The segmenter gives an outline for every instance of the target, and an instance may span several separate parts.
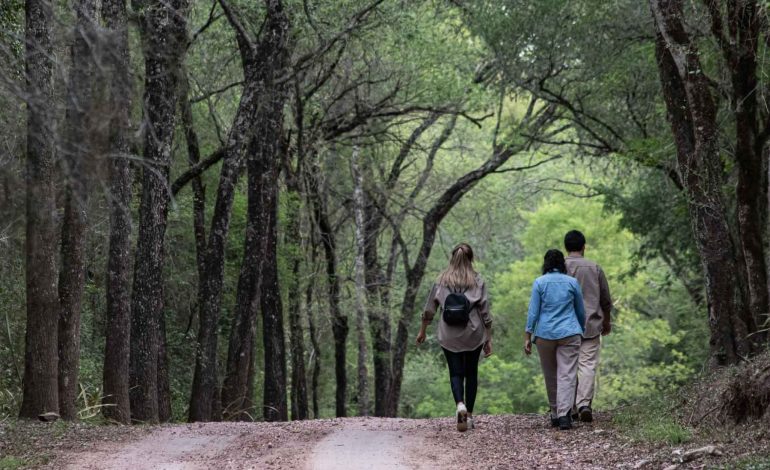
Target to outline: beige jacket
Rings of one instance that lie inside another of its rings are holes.
[[[492,320],[486,287],[482,278],[478,275],[476,286],[464,293],[470,302],[472,307],[468,324],[464,327],[451,326],[446,324],[440,317],[438,327],[438,342],[444,348],[453,352],[472,351],[483,345],[487,340],[486,327],[491,327]],[[429,294],[423,312],[422,321],[431,322],[439,309],[450,292],[448,287],[434,284]]]
[[[579,255],[569,255],[566,259],[567,274],[577,279],[581,286],[584,300],[586,319],[584,338],[593,338],[599,336],[610,324],[610,316],[613,305],[607,280],[602,268],[595,263]]]

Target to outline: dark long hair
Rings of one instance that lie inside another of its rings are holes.
[[[550,249],[545,253],[542,269],[542,273],[545,274],[551,272],[555,270],[561,273],[566,274],[567,270],[563,253],[557,249]]]

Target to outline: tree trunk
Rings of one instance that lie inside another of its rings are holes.
[[[682,6],[680,0],[649,0],[657,31],[656,54],[662,88],[677,149],[678,168],[687,196],[696,244],[702,259],[705,274],[711,332],[710,346],[713,365],[733,364],[750,354],[753,348],[747,336],[757,329],[748,311],[740,289],[734,281],[737,266],[721,193],[721,165],[717,141],[716,108],[711,94],[709,81],[703,73],[695,46],[691,43],[682,23]]]
[[[346,408],[347,402],[346,342],[349,328],[347,316],[342,313],[339,306],[340,294],[339,278],[337,274],[336,245],[335,235],[329,221],[327,210],[321,196],[316,174],[312,174],[312,169],[307,172],[308,186],[308,196],[311,200],[314,211],[314,220],[318,227],[326,261],[326,279],[328,288],[329,306],[331,313],[335,355],[335,412],[337,417],[343,417],[347,416]]]
[[[286,205],[287,209],[287,221],[285,225],[286,243],[289,254],[289,263],[291,267],[288,290],[288,312],[290,328],[290,343],[292,374],[291,381],[291,420],[303,420],[308,418],[308,403],[305,358],[304,335],[301,318],[301,300],[302,296],[300,280],[302,257],[302,242],[300,234],[301,201],[298,181],[299,175],[295,174],[287,177]]]
[[[142,176],[142,191],[139,227],[134,273],[134,283],[132,295],[131,342],[131,405],[132,419],[139,422],[159,422],[159,406],[163,385],[167,378],[158,378],[166,369],[161,363],[163,337],[161,327],[163,311],[163,264],[164,242],[169,200],[169,171],[176,112],[177,84],[186,25],[185,17],[187,5],[186,0],[174,0],[169,2],[154,1],[144,6],[140,29],[145,48],[145,88],[144,105],[146,124]]]
[[[59,304],[57,288],[56,250],[57,244],[56,222],[56,199],[54,183],[54,153],[53,118],[50,104],[53,98],[52,81],[53,58],[52,45],[52,11],[50,2],[46,0],[26,0],[25,10],[26,16],[25,44],[27,109],[26,216],[26,308],[25,363],[23,385],[23,394],[20,418],[35,418],[40,414],[48,412],[58,412],[58,387],[57,380],[58,362],[57,339]]]
[[[130,240],[132,228],[131,214],[132,174],[129,157],[130,147],[129,142],[131,98],[133,88],[130,73],[130,62],[127,27],[126,0],[102,0],[102,13],[108,33],[106,58],[111,76],[108,80],[111,106],[109,166],[109,189],[110,227],[107,273],[107,320],[103,380],[103,413],[106,419],[125,424],[130,423],[129,384],[130,331],[130,291],[129,280],[131,265]]]
[[[314,317],[314,310],[312,306],[314,283],[311,279],[306,286],[305,302],[305,306],[307,314],[308,328],[312,349],[311,359],[312,365],[311,386],[312,396],[313,419],[319,419],[319,381],[321,369],[321,351],[316,327]],[[316,267],[315,258],[315,243],[311,248],[312,253],[310,266],[314,273]]]
[[[268,233],[260,293],[260,307],[262,312],[263,326],[264,361],[264,398],[263,413],[265,421],[284,421],[288,419],[286,378],[285,343],[283,320],[283,313],[280,288],[278,281],[277,246],[277,218],[278,200],[277,181],[278,173],[277,169],[266,174],[272,176],[272,181],[263,178],[262,190],[268,211]]]
[[[198,175],[192,178],[193,204],[193,226],[196,248],[196,260],[199,283],[205,268],[206,235],[205,230],[205,189],[201,176]],[[201,161],[199,141],[195,128],[189,92],[189,80],[186,70],[180,76],[179,86],[180,90],[179,98],[181,119],[187,146],[189,167],[194,168]]]
[[[214,398],[217,390],[217,349],[218,337],[216,329],[219,319],[224,270],[224,255],[236,182],[243,165],[243,159],[247,146],[251,144],[255,129],[259,127],[258,116],[260,101],[271,94],[267,83],[272,75],[283,71],[284,61],[275,68],[275,59],[285,52],[288,29],[288,22],[280,0],[265,0],[267,11],[267,23],[260,43],[254,45],[228,7],[226,12],[236,33],[244,70],[244,88],[239,107],[228,137],[206,253],[206,266],[199,290],[200,320],[198,335],[198,353],[193,381],[189,421],[208,421],[213,419]],[[227,396],[228,405],[232,395]]]
[[[65,188],[64,214],[62,223],[61,268],[59,275],[59,297],[61,308],[58,325],[59,372],[58,376],[59,398],[59,415],[66,420],[77,420],[77,405],[80,344],[80,323],[82,300],[85,282],[85,248],[87,225],[87,208],[89,196],[88,181],[96,176],[91,172],[99,146],[98,129],[91,125],[94,114],[100,110],[95,106],[95,73],[93,57],[102,51],[96,49],[100,41],[97,35],[97,6],[95,0],[78,0],[74,5],[76,21],[72,51],[72,67],[70,73],[66,112],[66,122],[67,126],[62,159],[64,171]]]
[[[369,416],[369,395],[367,362],[368,350],[366,333],[367,295],[365,276],[365,263],[364,259],[366,247],[365,235],[365,207],[363,181],[359,162],[360,156],[360,150],[359,146],[354,146],[350,162],[352,176],[354,184],[353,199],[355,226],[355,240],[356,250],[354,274],[355,280],[355,291],[356,323],[358,347],[358,362],[357,366],[358,378],[358,411],[360,416]]]
[[[233,316],[228,351],[227,369],[222,390],[222,406],[226,420],[253,420],[253,412],[249,384],[253,379],[252,375],[255,359],[253,355],[256,333],[256,320],[265,250],[267,223],[264,204],[259,189],[262,183],[262,170],[248,172],[248,195],[247,222],[243,257],[236,295],[236,309]],[[250,146],[249,159],[257,159],[256,138]]]
[[[739,237],[744,259],[748,284],[748,306],[755,324],[763,324],[770,310],[763,238],[763,217],[765,196],[762,185],[768,182],[760,177],[763,173],[762,148],[763,144],[758,138],[757,88],[759,84],[757,78],[757,50],[759,38],[759,28],[758,7],[754,1],[730,3],[731,9],[737,7],[740,11],[730,12],[737,21],[738,30],[734,52],[728,54],[733,92],[733,106],[736,122],[736,160],[738,164],[738,177],[736,193]],[[751,339],[757,344],[764,343],[767,333],[757,332]]]

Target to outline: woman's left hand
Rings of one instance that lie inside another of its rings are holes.
[[[493,341],[489,340],[488,341],[484,343],[483,349],[484,353],[484,356],[487,357],[491,356],[493,352],[492,346],[492,342]]]
[[[532,347],[532,343],[530,339],[526,339],[524,345],[524,353],[529,356],[531,353]]]

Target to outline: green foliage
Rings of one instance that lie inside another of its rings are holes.
[[[641,441],[674,445],[686,443],[692,438],[692,431],[677,421],[670,404],[663,395],[657,395],[653,394],[636,404],[617,410],[613,416],[613,424],[625,435],[635,440]]]
[[[522,337],[532,282],[539,275],[543,253],[550,248],[563,249],[563,236],[569,229],[579,229],[588,236],[587,256],[600,264],[607,274],[617,309],[612,334],[604,338],[595,407],[609,409],[653,395],[671,390],[687,381],[696,369],[708,337],[704,327],[696,332],[697,341],[684,341],[692,332],[672,328],[670,311],[681,311],[682,316],[694,317],[699,308],[690,303],[677,281],[668,279],[670,272],[665,265],[653,262],[640,264],[632,271],[631,264],[639,245],[638,238],[620,226],[621,215],[605,210],[602,199],[576,199],[563,194],[543,199],[533,211],[519,211],[527,226],[516,235],[522,251],[520,259],[497,271],[482,270],[491,288],[495,335],[495,355],[481,364],[477,410],[481,413],[512,413],[545,411],[546,405],[545,390],[536,354],[527,359],[521,352]],[[437,360],[438,354],[413,356],[407,369],[405,389],[413,386],[419,394],[405,394],[404,401],[415,416],[432,416],[452,413],[444,360]],[[429,373],[430,367],[441,368],[441,374]]]
[[[27,462],[23,459],[12,456],[4,456],[0,458],[0,470],[13,470],[23,468],[27,466]]]

